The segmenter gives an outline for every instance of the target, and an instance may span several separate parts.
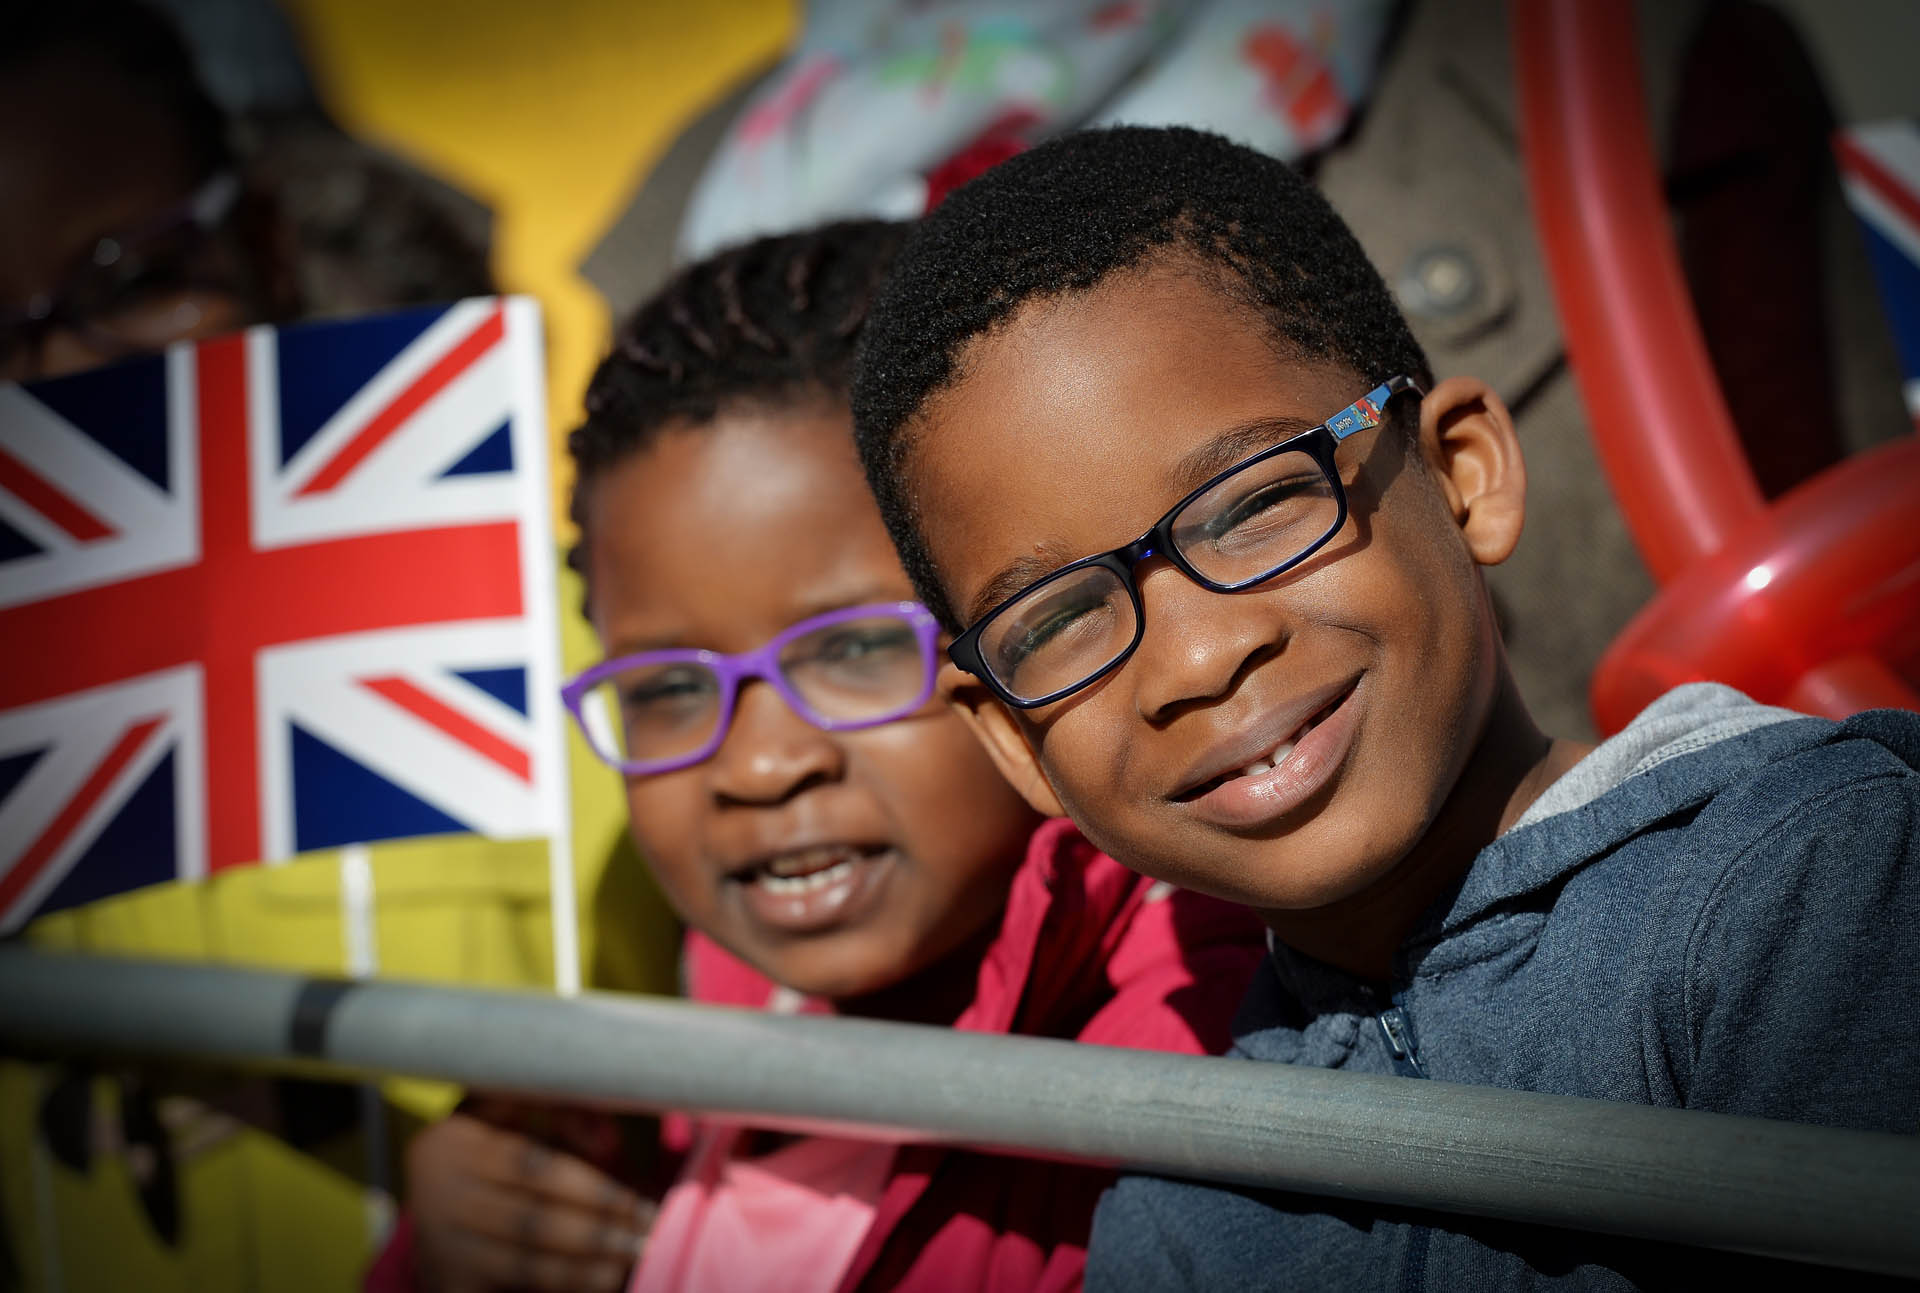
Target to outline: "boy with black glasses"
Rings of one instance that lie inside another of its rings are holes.
[[[1914,928],[1920,917],[1920,717],[1880,711],[1837,724],[1763,707],[1723,687],[1682,687],[1596,750],[1541,734],[1513,684],[1480,570],[1513,552],[1524,520],[1524,468],[1510,416],[1490,387],[1466,377],[1436,382],[1379,276],[1326,202],[1283,165],[1215,137],[1182,130],[1121,129],[1068,136],[1010,161],[953,195],[912,237],[869,321],[853,405],[868,476],[922,601],[958,637],[940,684],[1017,787],[1043,812],[1071,814],[1096,844],[1150,875],[1253,907],[1274,933],[1274,952],[1241,1012],[1237,1050],[1246,1057],[1878,1129],[1920,1129]],[[1089,1282],[1110,1287],[1497,1286],[1672,1279],[1683,1262],[1732,1260],[1539,1229],[1132,1177],[1108,1196],[1098,1221]]]

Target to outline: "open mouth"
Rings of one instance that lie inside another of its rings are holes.
[[[1354,684],[1343,689],[1326,704],[1314,712],[1269,751],[1243,765],[1199,783],[1173,796],[1176,802],[1192,802],[1235,780],[1257,777],[1270,772],[1284,763],[1290,757],[1301,740],[1339,709],[1354,692]]]
[[[867,906],[898,854],[889,846],[835,843],[811,846],[776,855],[729,874],[729,880],[736,883],[748,910],[763,924],[794,933],[819,931],[858,917]]]
[[[779,856],[744,873],[736,873],[735,878],[760,887],[771,895],[792,896],[818,891],[850,878],[861,852],[847,845],[822,845]]]

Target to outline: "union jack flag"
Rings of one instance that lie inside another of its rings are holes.
[[[1898,120],[1848,128],[1833,136],[1845,194],[1863,229],[1885,311],[1893,331],[1904,374],[1907,409],[1920,429],[1920,121]]]
[[[69,378],[0,387],[0,632],[9,665],[0,672],[0,931],[36,915],[132,888],[344,844],[465,830],[503,838],[557,834],[565,801],[538,319],[533,304],[513,298],[281,329],[259,328]]]

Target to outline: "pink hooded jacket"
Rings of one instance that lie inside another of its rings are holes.
[[[1097,851],[1064,819],[1038,828],[1010,888],[1000,931],[982,958],[974,997],[954,1025],[962,1030],[1076,1039],[1099,1044],[1183,1053],[1218,1053],[1227,1047],[1231,1019],[1265,950],[1263,929],[1245,910],[1148,880]],[[870,1228],[842,1283],[842,1290],[1058,1290],[1079,1288],[1094,1205],[1114,1174],[1104,1169],[923,1146],[904,1146],[897,1155]],[[779,987],[705,938],[690,931],[684,949],[689,997],[710,1004],[764,1008]],[[413,1293],[411,1232],[405,1220],[368,1275],[367,1293]],[[672,1148],[685,1148],[686,1121],[672,1119],[664,1136]],[[803,1010],[831,1012],[826,1002],[808,1001]]]

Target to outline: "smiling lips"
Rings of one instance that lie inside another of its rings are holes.
[[[892,848],[833,843],[810,846],[778,855],[731,874],[727,879],[737,884],[748,911],[761,924],[786,933],[816,933],[859,918],[868,907],[898,854]]]
[[[1347,680],[1307,696],[1301,703],[1287,707],[1210,751],[1186,779],[1187,787],[1171,798],[1189,805],[1198,818],[1229,829],[1250,829],[1270,825],[1295,809],[1323,786],[1344,759],[1353,734],[1356,707],[1348,703],[1357,689],[1357,680]]]

